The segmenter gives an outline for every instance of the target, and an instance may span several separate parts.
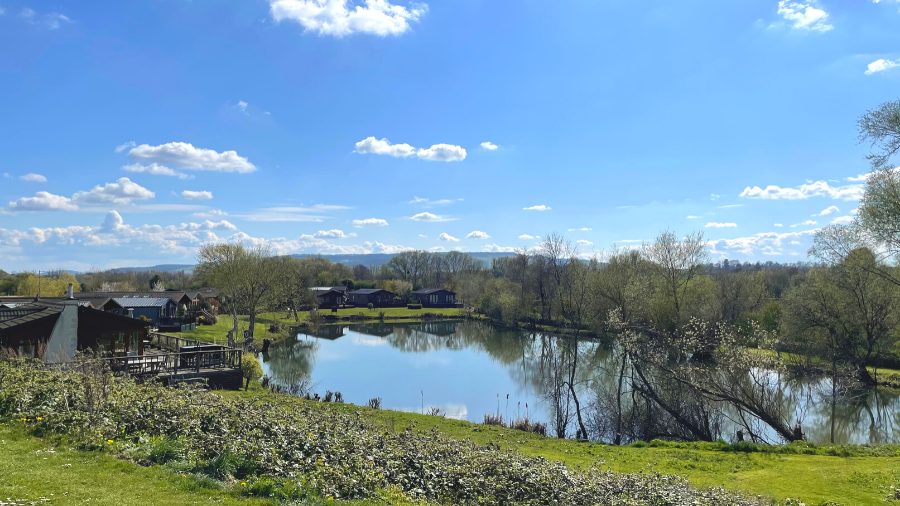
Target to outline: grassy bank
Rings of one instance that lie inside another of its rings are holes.
[[[8,423],[18,420],[22,429],[47,440],[61,437],[100,456],[113,455],[136,462],[165,466],[245,488],[242,492],[268,498],[273,494],[307,503],[335,498],[395,503],[416,500],[447,504],[589,504],[674,506],[681,504],[747,506],[758,504],[756,500],[719,489],[694,487],[682,478],[645,473],[623,474],[593,470],[587,473],[556,462],[448,436],[439,431],[397,430],[352,408],[299,402],[287,397],[230,394],[220,395],[196,389],[136,384],[125,378],[114,378],[98,369],[80,368],[75,371],[49,370],[35,364],[0,361],[0,416]]]
[[[900,501],[885,502],[893,487],[900,488],[900,446],[817,446],[801,444],[768,447],[736,446],[714,443],[679,443],[657,442],[624,446],[616,446],[547,438],[515,430],[411,413],[372,409],[352,405],[318,403],[258,389],[248,392],[219,392],[225,397],[250,397],[274,402],[289,408],[313,406],[317,409],[360,414],[364,419],[397,433],[411,427],[416,432],[427,433],[433,430],[455,439],[494,445],[526,455],[561,462],[574,469],[588,470],[594,468],[624,473],[648,472],[681,476],[697,487],[720,486],[731,490],[783,500],[787,498],[799,499],[810,505],[831,501],[847,505],[871,505],[900,504]]]
[[[434,308],[412,309],[402,308],[383,308],[371,310],[364,308],[341,309],[336,312],[322,311],[318,325],[361,323],[369,322],[402,323],[418,322],[436,318],[462,318],[466,314],[459,308]],[[264,312],[257,316],[254,333],[257,340],[265,338],[276,340],[287,336],[287,331],[292,327],[312,326],[309,312],[299,312],[297,320],[285,312]],[[196,330],[179,333],[182,337],[218,343],[226,343],[228,331],[232,330],[233,320],[230,315],[220,315],[215,325],[197,325]],[[249,317],[239,315],[239,332],[249,328]],[[273,333],[268,330],[271,324],[278,324],[283,331]]]
[[[160,466],[144,467],[98,452],[78,451],[52,444],[46,440],[28,435],[20,428],[6,424],[0,425],[0,504],[86,504],[118,506],[205,504],[234,505],[260,505],[269,503],[258,499],[242,498],[215,481],[199,479],[189,475],[179,474]]]

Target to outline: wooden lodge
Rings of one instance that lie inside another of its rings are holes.
[[[391,307],[396,305],[397,296],[392,292],[382,289],[359,289],[348,292],[348,298],[353,305],[360,307],[366,307],[370,304],[374,307]]]
[[[315,287],[311,289],[316,299],[316,305],[320,308],[326,309],[338,308],[346,304],[347,295],[346,294],[346,287]]]
[[[413,291],[410,296],[411,301],[417,301],[424,307],[440,308],[453,307],[457,305],[455,292],[446,289],[436,288],[426,288]]]
[[[214,388],[240,389],[242,379],[241,370],[242,350],[148,331],[150,323],[139,318],[94,308],[89,300],[75,300],[70,287],[67,298],[53,299],[26,299],[19,297],[0,297],[0,356],[37,359],[49,364],[64,364],[73,362],[79,352],[89,351],[107,363],[113,372],[135,376],[143,380],[152,379],[171,383],[202,380]],[[140,306],[135,301],[141,297],[131,297],[121,308],[133,311]],[[147,307],[166,307],[174,311],[175,302],[168,298],[162,298],[165,302]],[[111,299],[100,304],[108,305]]]
[[[141,356],[144,351],[144,342],[148,333],[148,324],[143,321],[89,307],[74,300],[34,300],[26,303],[12,303],[5,301],[0,307],[0,349],[5,355],[39,359],[47,363],[63,363],[73,361],[77,352],[90,350],[102,356]]]

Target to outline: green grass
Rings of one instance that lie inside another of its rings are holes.
[[[8,498],[23,503],[47,499],[49,504],[83,504],[121,506],[205,504],[236,505],[261,505],[270,503],[262,500],[242,498],[215,482],[177,473],[162,467],[142,467],[99,452],[84,452],[51,445],[45,440],[27,435],[20,429],[0,424],[0,503]]]
[[[79,451],[26,434],[21,428],[0,422],[0,504],[5,504],[11,499],[14,505],[35,503],[52,505],[81,504],[123,506],[208,504],[246,506],[279,504],[274,500],[242,495],[239,483],[228,484],[188,474],[179,473],[164,466],[155,465],[146,467],[97,451]],[[401,492],[385,489],[376,499],[363,501],[305,500],[304,505],[335,504],[353,506],[413,505]]]
[[[340,323],[344,324],[365,321],[380,321],[381,317],[380,313],[384,312],[384,323],[393,323],[421,321],[426,314],[447,318],[461,317],[465,314],[459,308],[425,308],[417,310],[401,307],[399,308],[379,308],[372,310],[365,308],[341,309],[336,312],[328,310],[319,313],[324,317],[320,324]],[[309,312],[299,312],[299,323],[285,312],[266,312],[258,314],[255,326],[254,334],[257,340],[265,338],[276,339],[285,337],[285,332],[271,334],[268,330],[270,324],[278,323],[284,328],[309,324]],[[233,321],[232,317],[228,315],[219,315],[216,325],[197,325],[194,331],[182,332],[178,334],[182,337],[216,343],[225,343],[227,339],[227,332],[232,329]],[[248,316],[238,316],[240,334],[249,327]],[[339,321],[329,321],[333,317],[337,317]]]
[[[562,462],[574,468],[587,469],[594,467],[620,472],[654,472],[681,476],[698,487],[719,486],[754,495],[760,495],[779,500],[797,498],[811,505],[832,501],[848,505],[871,505],[900,504],[884,502],[892,485],[900,488],[900,446],[863,447],[794,445],[761,448],[756,451],[738,451],[732,446],[714,443],[676,443],[654,442],[644,445],[617,446],[555,439],[503,428],[410,413],[373,409],[350,405],[315,403],[323,409],[358,411],[365,419],[395,431],[400,431],[409,426],[421,431],[435,430],[455,438],[469,440],[482,444],[492,444],[530,456],[538,456]],[[248,392],[222,392],[222,395],[255,396],[285,404],[314,402],[283,395],[268,393],[259,388]]]

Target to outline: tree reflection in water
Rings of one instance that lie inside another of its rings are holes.
[[[264,360],[267,373],[274,383],[287,386],[314,381],[314,365],[321,349],[353,337],[382,341],[400,354],[429,354],[449,350],[467,350],[487,355],[533,402],[527,407],[515,404],[514,413],[547,423],[552,434],[562,437],[573,437],[576,431],[573,390],[580,400],[589,438],[619,444],[656,438],[683,440],[734,440],[739,428],[746,440],[780,442],[778,434],[762,423],[730,407],[727,403],[709,401],[648,367],[639,367],[656,394],[673,404],[670,410],[663,410],[651,400],[636,379],[636,365],[615,339],[595,340],[574,340],[541,333],[498,328],[480,322],[464,321],[442,321],[416,324],[363,324],[317,332],[321,337],[302,335],[295,341],[276,343]],[[832,385],[830,378],[799,377],[767,371],[753,371],[734,381],[766,381],[776,395],[771,400],[790,422],[800,422],[808,439],[817,442],[885,443],[900,442],[900,394],[882,389],[854,390],[845,385]],[[497,390],[485,384],[481,397]],[[352,364],[347,364],[347,374],[354,375]],[[355,377],[354,381],[366,383],[367,377]],[[461,399],[444,399],[445,402],[457,402]]]

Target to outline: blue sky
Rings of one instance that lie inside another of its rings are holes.
[[[703,230],[715,259],[802,261],[816,228],[851,218],[861,192],[867,147],[857,142],[856,121],[863,112],[900,95],[900,1],[664,1],[516,1],[293,0],[100,2],[0,0],[0,269],[95,268],[195,261],[196,248],[209,241],[267,242],[275,252],[367,253],[407,249],[494,251],[533,247],[539,235],[565,233],[587,255],[640,244],[668,228],[680,233]]]

